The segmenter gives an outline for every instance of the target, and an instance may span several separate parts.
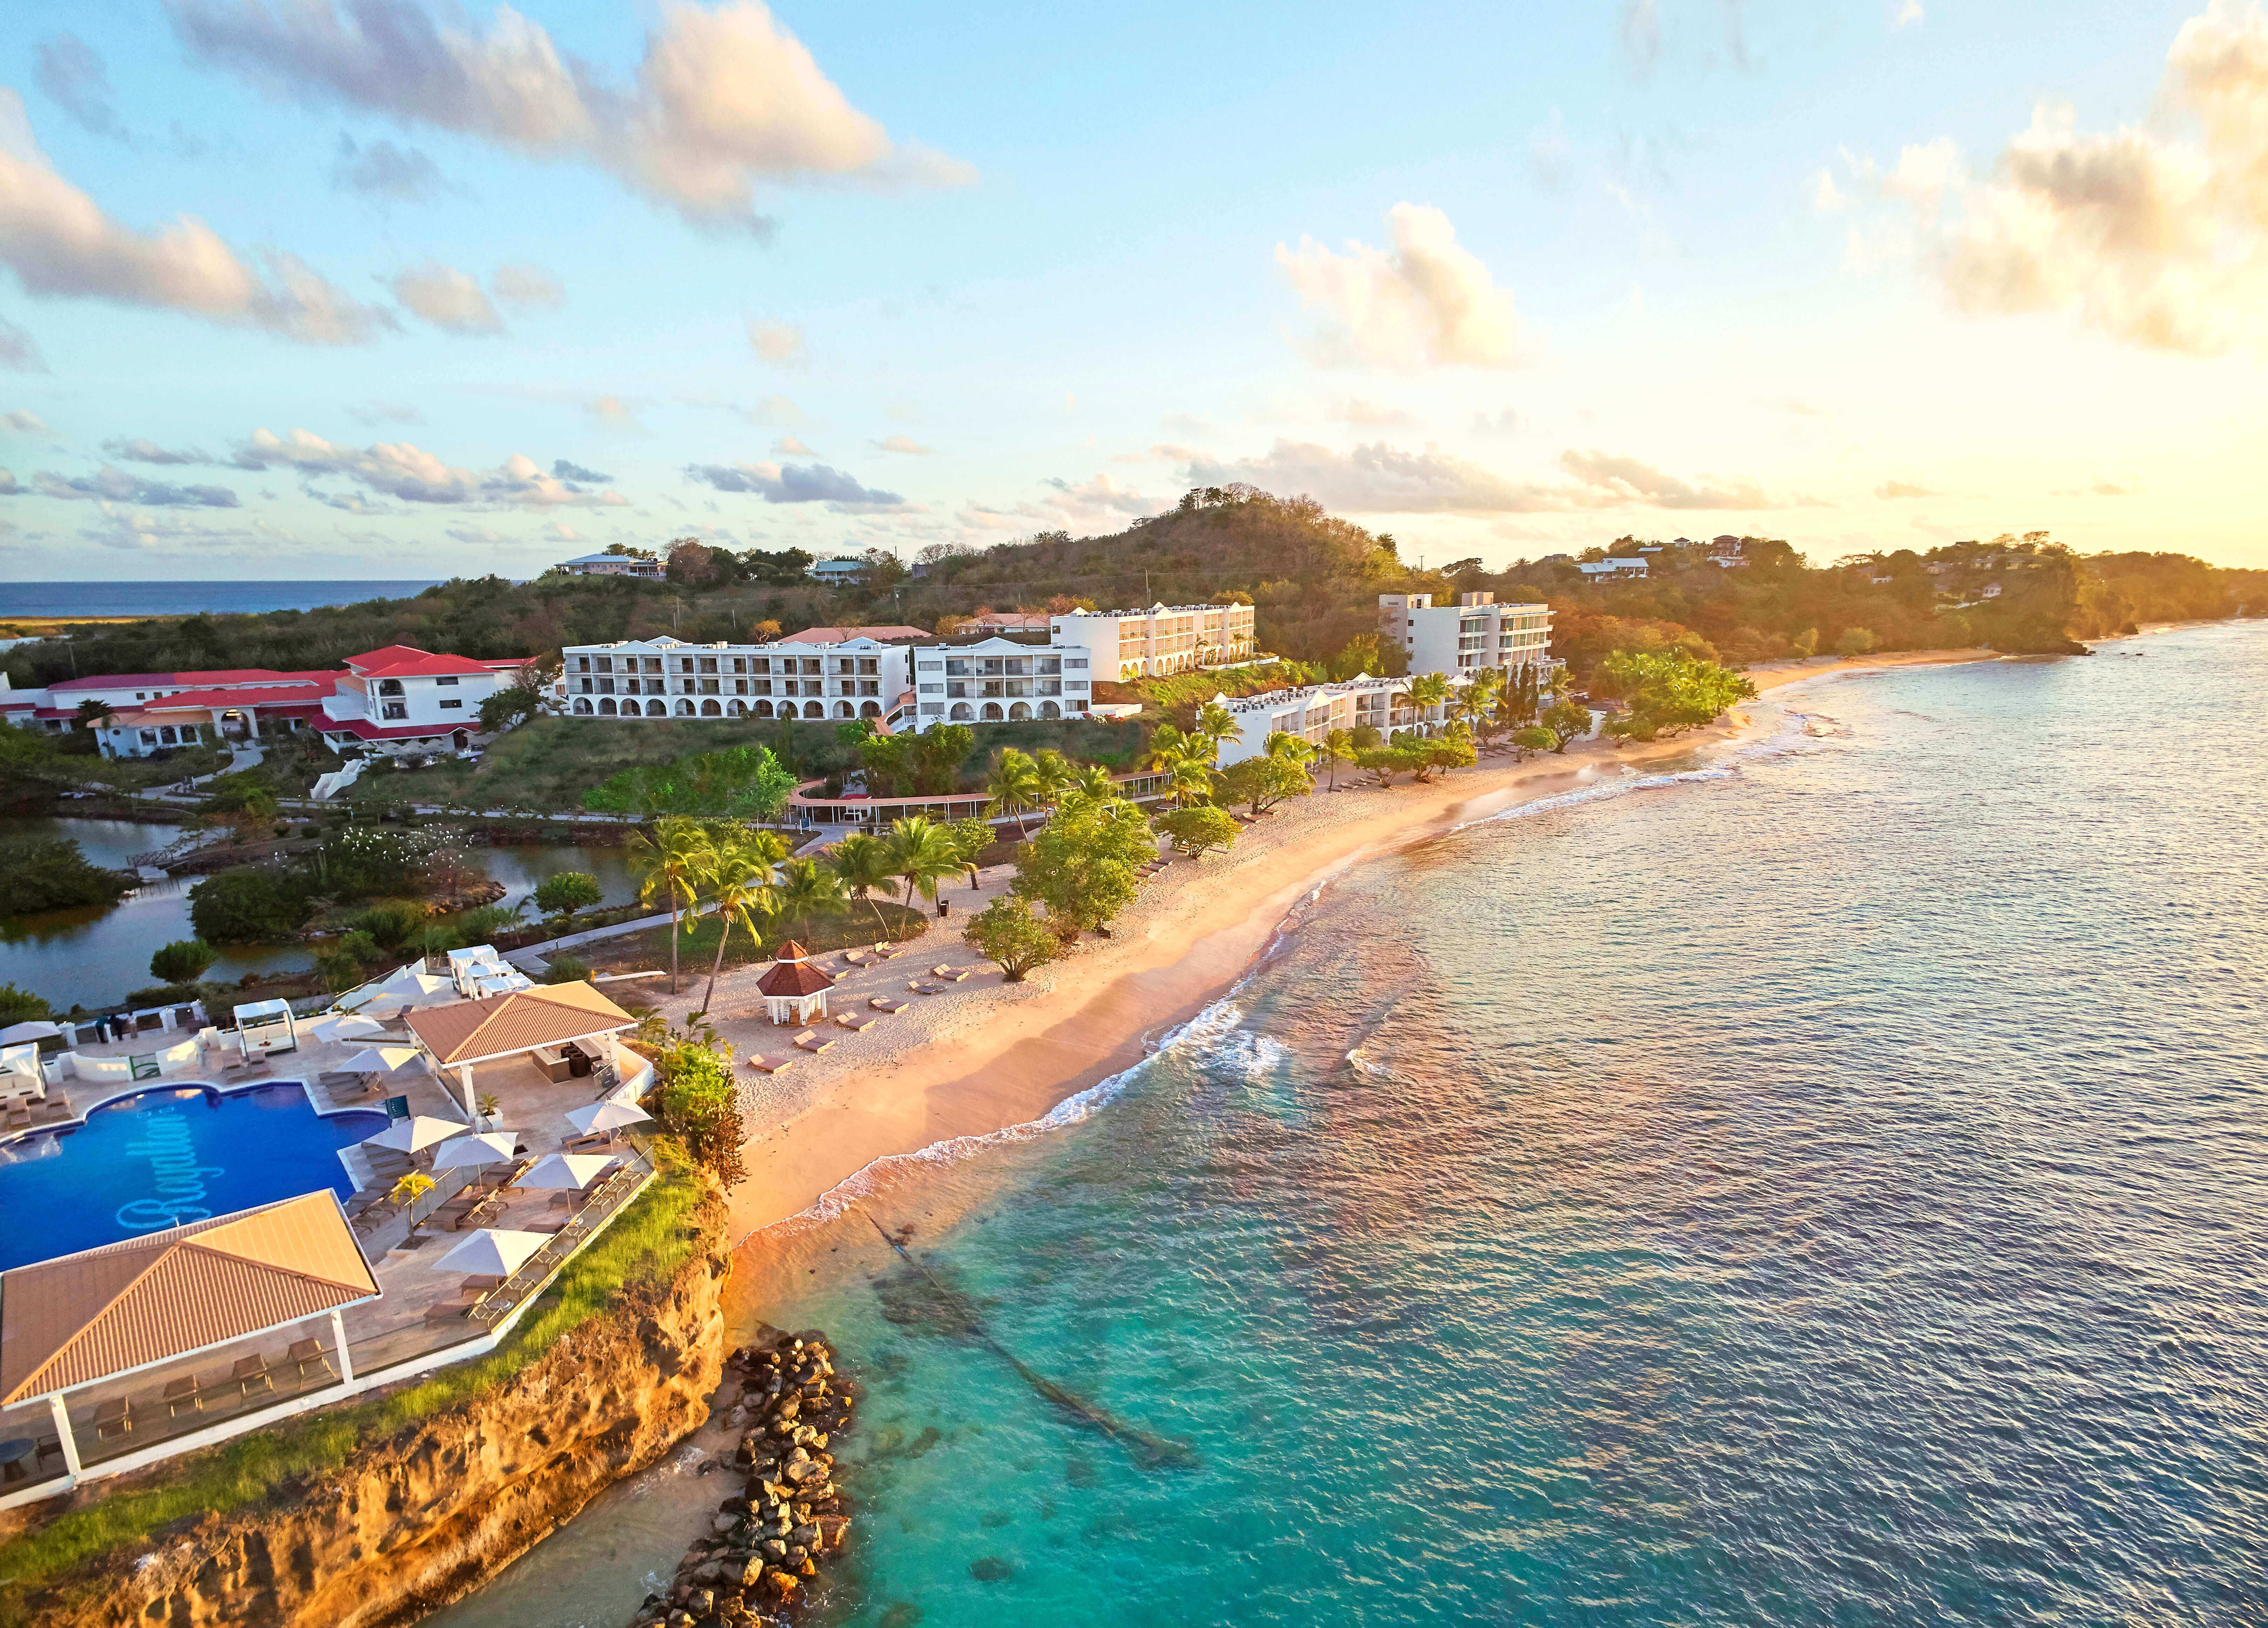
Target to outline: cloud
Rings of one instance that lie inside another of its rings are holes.
[[[18,409],[0,414],[0,429],[27,434],[49,434],[49,426],[37,415],[26,410]]]
[[[764,398],[747,408],[730,409],[752,424],[764,428],[787,429],[803,424],[806,416],[797,404],[784,395],[774,394]]]
[[[792,436],[781,436],[775,444],[774,450],[777,454],[806,457],[815,456],[812,448],[799,437]]]
[[[759,357],[777,366],[798,369],[807,365],[809,359],[801,329],[793,324],[749,319],[747,323],[747,338],[751,348]]]
[[[686,467],[687,477],[724,492],[761,495],[769,504],[825,502],[838,510],[899,507],[905,502],[898,494],[865,488],[849,474],[823,465],[784,465],[768,461],[726,466],[696,465]]]
[[[101,59],[94,50],[73,34],[63,33],[40,43],[35,52],[34,79],[41,90],[76,121],[92,134],[115,136],[122,134],[111,101],[112,92]]]
[[[585,410],[606,429],[643,435],[644,428],[636,416],[635,409],[618,396],[608,394],[593,398],[585,404]]]
[[[2120,497],[2141,495],[2145,489],[2139,479],[2121,480],[2099,476],[2083,486],[2054,489],[2050,495],[2061,497],[2079,496]]]
[[[925,456],[934,454],[935,449],[920,444],[906,435],[898,434],[872,444],[879,450],[895,453]]]
[[[1528,428],[1528,420],[1517,408],[1507,406],[1492,417],[1484,412],[1475,411],[1470,427],[1474,434],[1505,436],[1523,433]]]
[[[551,541],[581,541],[580,534],[563,522],[555,520],[546,524],[541,534],[541,540]]]
[[[261,253],[267,276],[259,276],[202,222],[186,215],[153,234],[138,233],[111,220],[91,199],[56,173],[33,140],[19,97],[0,88],[0,259],[15,271],[26,291],[36,297],[93,298],[119,304],[177,311],[226,324],[251,324],[303,344],[364,343],[394,321],[391,314],[349,297],[291,254],[273,250]]]
[[[429,156],[415,149],[398,146],[383,139],[360,148],[348,134],[341,133],[331,181],[335,190],[403,202],[421,202],[453,190]]]
[[[502,330],[502,319],[476,278],[462,271],[431,260],[397,275],[389,285],[397,300],[415,314],[444,331],[462,334],[494,334]]]
[[[33,339],[26,330],[0,318],[0,369],[42,373],[48,370]]]
[[[565,458],[554,460],[552,473],[563,481],[596,485],[607,485],[614,480],[612,476],[574,463]]]
[[[1896,29],[1920,24],[1924,19],[1924,8],[1919,0],[1892,0],[1892,27]]]
[[[1241,480],[1271,491],[1310,495],[1327,508],[1347,512],[1450,513],[1479,516],[1636,507],[1670,509],[1762,509],[1776,506],[1753,481],[1692,483],[1632,458],[1572,450],[1562,454],[1559,467],[1575,480],[1550,482],[1510,479],[1476,464],[1435,450],[1412,453],[1374,442],[1343,454],[1317,444],[1279,440],[1265,457],[1226,463],[1198,458],[1184,466],[1184,477],[1192,485],[1219,485]]]
[[[1556,106],[1551,108],[1548,122],[1532,134],[1529,144],[1529,170],[1538,185],[1551,192],[1564,191],[1572,176],[1572,149],[1565,135],[1561,110]]]
[[[1329,324],[1317,348],[1322,361],[1360,361],[1407,370],[1432,365],[1513,366],[1529,350],[1510,292],[1495,287],[1483,261],[1458,245],[1448,216],[1437,209],[1403,202],[1388,213],[1395,244],[1390,251],[1351,241],[1343,255],[1303,237],[1297,251],[1278,244],[1276,253],[1304,304],[1324,312]]]
[[[362,449],[335,444],[302,429],[284,437],[261,428],[232,454],[231,464],[247,470],[284,469],[308,477],[342,476],[400,501],[425,504],[540,508],[573,504],[624,506],[627,501],[613,491],[595,495],[567,484],[523,455],[514,455],[497,469],[481,473],[447,465],[432,454],[407,443],[379,444]]]
[[[26,490],[17,480],[11,471],[0,467],[0,496],[10,496],[20,495]]]
[[[543,27],[501,4],[484,33],[441,23],[410,0],[167,0],[178,32],[193,54],[283,92],[470,136],[532,158],[590,163],[696,224],[765,231],[769,224],[753,209],[755,189],[770,183],[854,179],[878,185],[948,186],[973,181],[971,167],[914,144],[894,143],[879,121],[853,107],[799,43],[755,0],[718,4],[664,4],[632,88],[610,84],[595,68],[563,55]]]
[[[169,450],[146,438],[114,438],[104,444],[104,450],[114,457],[129,461],[161,466],[184,466],[208,464],[216,461],[204,452],[190,450]]]
[[[150,507],[180,508],[238,508],[238,495],[231,489],[212,485],[179,486],[152,481],[106,464],[93,476],[65,477],[45,472],[34,476],[30,487],[17,491],[34,491],[50,498],[130,503]]]
[[[199,522],[180,512],[156,511],[104,502],[96,504],[93,520],[76,533],[81,539],[104,548],[140,552],[185,553],[207,561],[217,552],[240,556],[255,546],[271,554],[277,544],[297,544],[297,538],[261,521],[219,526]]]
[[[1350,398],[1338,405],[1331,415],[1340,422],[1358,427],[1379,429],[1415,428],[1421,422],[1414,415],[1401,408],[1358,398]]]
[[[374,401],[345,409],[349,416],[366,425],[390,423],[407,425],[422,425],[426,422],[423,412],[414,405],[394,404]]]
[[[1660,57],[1661,40],[1658,0],[1624,0],[1619,29],[1621,46],[1634,74],[1642,77],[1650,72]]]
[[[1947,495],[1942,492],[1915,484],[1895,480],[1887,480],[1874,488],[1874,496],[1886,500],[1923,499]]]
[[[559,279],[547,269],[529,262],[513,262],[500,266],[491,280],[491,287],[497,297],[520,309],[556,308],[564,304],[566,291]]]
[[[1835,212],[1844,209],[1846,200],[1829,170],[1823,168],[1819,172],[1814,191],[1814,209],[1817,213],[1825,214]]]

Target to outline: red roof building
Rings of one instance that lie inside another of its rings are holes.
[[[776,964],[762,977],[757,986],[765,1001],[770,1022],[801,1025],[825,1019],[827,992],[832,988],[835,979],[808,961],[808,952],[796,941],[787,941],[777,949]]]

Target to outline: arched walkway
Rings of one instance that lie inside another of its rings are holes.
[[[703,700],[701,705],[701,712],[703,716],[723,716],[723,710],[719,703],[713,699]]]
[[[974,720],[974,712],[967,702],[962,702],[953,705],[949,718],[954,722],[970,722]]]
[[[1017,701],[1011,706],[1008,715],[1011,721],[1025,721],[1029,719],[1033,714],[1027,702]]]
[[[695,708],[692,700],[681,699],[676,704],[676,714],[681,716],[690,716],[695,715]]]
[[[770,719],[773,715],[773,706],[770,700],[760,700],[755,703],[754,715],[760,719]]]
[[[983,721],[991,722],[1002,721],[1002,709],[997,702],[988,702],[983,706],[982,716]]]
[[[860,709],[860,716],[872,719],[882,717],[882,712],[879,702],[872,700],[865,701]]]
[[[816,720],[822,719],[825,715],[824,705],[818,701],[808,701],[805,703],[804,715],[806,719]]]
[[[1052,720],[1058,719],[1063,715],[1058,704],[1052,700],[1042,702],[1040,712],[1041,718]]]
[[[593,711],[592,704],[586,698],[578,698],[574,703],[573,711],[579,715],[592,715]]]
[[[854,708],[850,701],[844,700],[836,702],[835,715],[837,719],[847,720],[854,716]]]
[[[666,715],[666,708],[664,702],[658,699],[646,703],[646,715],[655,717],[663,717]]]
[[[742,717],[747,712],[746,704],[740,700],[733,700],[727,704],[727,715],[735,718]]]
[[[616,703],[609,697],[601,700],[599,705],[599,712],[600,715],[615,715]]]

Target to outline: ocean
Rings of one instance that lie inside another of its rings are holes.
[[[266,582],[225,580],[182,582],[0,583],[0,617],[92,617],[247,613],[290,609],[305,611],[377,599],[408,598],[435,584],[432,580],[306,581]]]
[[[1145,1062],[1057,1114],[1055,1126],[862,1177],[839,1214],[743,1250],[740,1319],[827,1330],[870,1394],[841,1455],[858,1520],[812,1620],[869,1628],[1013,1624],[2236,1624],[2268,1617],[2268,626],[2196,627],[2110,643],[2091,658],[1911,669],[1837,680],[1764,707],[1769,735],[1418,844],[1320,888],[1236,989]],[[622,1624],[723,1491],[681,1462],[620,1487],[440,1624],[574,1628]],[[1143,1434],[1131,1446],[1067,1417],[956,1324],[924,1272],[976,1298],[998,1345]],[[912,1226],[917,1272],[884,1248],[875,1226]]]

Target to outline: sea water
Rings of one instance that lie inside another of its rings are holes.
[[[851,1551],[821,1591],[821,1620],[884,1627],[1011,1624],[2232,1624],[2268,1618],[2268,627],[2250,623],[2116,642],[2091,658],[1907,670],[1830,682],[1771,706],[1768,738],[1472,825],[1345,874],[1307,903],[1233,995],[1046,1132],[876,1173],[821,1221],[765,1236],[744,1258],[753,1316],[827,1330],[869,1392],[840,1476],[858,1510]],[[682,1485],[683,1525],[626,1546],[600,1504],[448,1622],[621,1623],[723,1492],[714,1476]],[[1002,1352],[1108,1415],[1117,1436],[1042,1396]],[[910,1225],[911,1267],[878,1236]],[[952,1294],[975,1300],[986,1338],[974,1338]]]

